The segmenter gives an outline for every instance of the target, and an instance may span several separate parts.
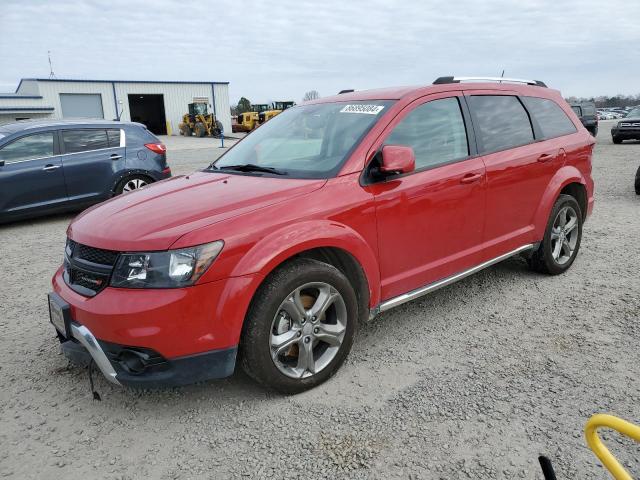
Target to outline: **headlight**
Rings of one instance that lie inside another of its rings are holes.
[[[158,252],[121,254],[115,266],[111,281],[111,286],[127,288],[172,288],[188,286],[193,284],[204,274],[223,248],[224,242],[220,240],[211,243],[183,249]]]

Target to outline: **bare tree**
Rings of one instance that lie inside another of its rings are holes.
[[[311,90],[307,92],[306,92],[303,98],[303,102],[304,102],[317,99],[320,98],[319,92],[315,90]]]

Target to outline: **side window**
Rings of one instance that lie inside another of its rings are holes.
[[[108,148],[108,142],[106,130],[100,129],[84,129],[80,130],[62,130],[62,136],[65,149],[65,153],[73,153]]]
[[[479,125],[474,125],[477,129],[477,133],[482,145],[482,153],[489,153],[527,144],[533,142],[534,138],[532,126],[527,113],[517,97],[504,95],[499,96],[483,95],[469,96],[469,105]]]
[[[544,138],[549,139],[577,132],[577,129],[562,109],[552,100],[534,97],[523,97],[523,101],[530,113],[536,120],[540,127]]]
[[[571,106],[571,107],[575,114],[579,117],[583,116],[582,115],[581,107],[579,106]]]
[[[595,107],[594,105],[585,105],[582,107],[585,115],[595,115],[596,112]]]
[[[385,141],[385,145],[398,145],[409,146],[413,148],[416,160],[416,169],[432,167],[469,156],[468,144],[464,122],[458,99],[453,97],[429,102],[417,107],[406,116],[394,129]]]
[[[118,147],[120,146],[120,142],[121,130],[119,129],[108,129],[107,131],[109,147]]]
[[[43,132],[22,137],[0,148],[0,160],[5,161],[6,164],[33,159],[53,156],[54,148],[53,132]]]
[[[158,142],[157,138],[150,133],[146,128],[135,126],[127,129],[125,133],[126,137],[127,146],[134,145],[141,146],[147,143],[151,143]]]

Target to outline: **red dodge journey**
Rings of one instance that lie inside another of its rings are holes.
[[[143,387],[179,385],[232,375],[238,362],[260,384],[292,394],[322,383],[338,370],[351,348],[359,323],[514,255],[523,255],[532,269],[555,276],[572,266],[580,247],[583,223],[594,207],[591,162],[594,140],[559,93],[539,81],[440,77],[432,85],[345,93],[291,107],[250,134],[204,170],[170,179],[105,202],[82,213],[69,225],[64,262],[53,277],[53,291],[49,296],[50,316],[66,356],[79,363],[94,362],[107,379],[116,384]]]

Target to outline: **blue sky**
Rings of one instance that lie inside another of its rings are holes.
[[[21,77],[48,77],[47,50],[51,50],[57,78],[185,80],[229,81],[231,102],[246,95],[254,104],[281,98],[300,101],[306,90],[316,89],[324,97],[345,88],[365,89],[386,86],[429,83],[439,75],[499,75],[504,68],[507,76],[542,79],[565,95],[640,94],[640,0],[518,0],[396,1],[325,0],[321,2],[299,0],[171,1],[167,0],[137,1],[0,0],[0,91],[14,91]]]

